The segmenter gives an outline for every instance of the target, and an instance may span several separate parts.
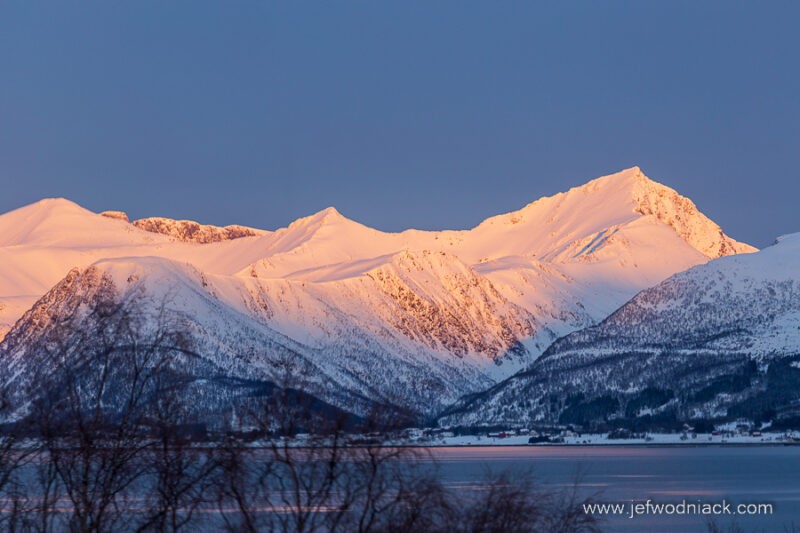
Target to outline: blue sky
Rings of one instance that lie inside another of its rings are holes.
[[[604,174],[634,165],[689,197],[732,236],[763,247],[780,234],[800,231],[800,68],[800,4],[791,2],[418,2],[137,2],[1,2],[0,10],[0,212],[49,196],[65,196],[93,210],[120,209],[135,217],[160,215],[218,224],[238,223],[273,229],[332,204],[348,217],[384,230],[462,228]]]

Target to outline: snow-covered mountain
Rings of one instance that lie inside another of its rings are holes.
[[[16,405],[25,405],[25,398],[47,381],[42,373],[64,371],[54,362],[64,351],[79,361],[80,352],[105,350],[118,340],[105,338],[119,331],[118,317],[136,317],[136,337],[122,339],[121,345],[135,341],[146,346],[160,328],[180,332],[180,350],[173,369],[199,390],[190,403],[201,413],[222,413],[262,391],[283,384],[302,388],[319,399],[357,413],[367,412],[371,401],[399,407],[423,402],[439,406],[443,398],[453,398],[481,378],[470,367],[454,368],[434,359],[423,367],[408,354],[388,351],[362,331],[342,331],[342,341],[323,348],[304,344],[279,333],[253,314],[239,312],[220,300],[217,290],[233,289],[223,278],[207,275],[188,265],[159,257],[102,260],[86,268],[73,270],[25,314],[3,341],[0,369]],[[266,302],[251,300],[251,305],[262,305]],[[107,344],[94,345],[102,337]],[[326,328],[341,327],[331,322]]]
[[[597,423],[609,419],[653,419],[673,420],[746,418],[777,421],[800,420],[800,286],[800,233],[782,237],[773,245],[757,253],[720,258],[677,274],[642,292],[597,325],[570,334],[553,343],[532,368],[513,377],[484,394],[467,399],[445,417],[445,422],[474,424],[483,421],[527,425],[533,421],[552,423]]]
[[[316,369],[319,394],[334,403],[358,410],[356,396],[409,407],[429,415],[467,393],[478,391],[528,366],[556,337],[598,322],[638,292],[682,270],[722,256],[755,250],[728,237],[687,199],[648,178],[636,167],[531,203],[517,211],[487,219],[472,230],[381,232],[351,221],[331,207],[273,232],[235,226],[222,228],[166,219],[145,219],[130,223],[122,212],[93,213],[67,200],[44,200],[0,216],[0,336],[15,327],[0,347],[0,358],[7,361],[32,360],[24,345],[33,345],[30,308],[53,320],[63,306],[46,311],[56,285],[61,300],[79,297],[59,284],[71,272],[85,283],[113,278],[113,298],[123,301],[133,272],[150,302],[162,300],[185,321],[193,343],[212,366],[253,380],[270,378],[259,370],[275,355],[257,346],[276,346],[275,353],[294,353]],[[234,370],[230,362],[250,352],[256,354]],[[192,293],[196,298],[172,299],[174,291]]]

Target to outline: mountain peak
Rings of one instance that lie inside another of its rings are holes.
[[[596,179],[619,180],[643,180],[641,179],[649,180],[638,165],[633,166],[605,176],[600,177]]]
[[[49,198],[44,198],[40,200],[22,207],[12,212],[20,212],[25,211],[33,213],[34,212],[50,212],[67,210],[67,211],[91,213],[91,212],[71,200],[61,197],[53,197]]]
[[[329,206],[310,216],[310,218],[317,220],[332,221],[346,219],[335,207]]]
[[[57,240],[81,228],[92,224],[93,218],[98,216],[73,202],[63,198],[46,198],[6,213],[0,216],[0,245],[12,245],[29,243],[36,240],[47,241]]]
[[[597,190],[606,187],[623,188],[634,187],[638,185],[649,184],[659,184],[645,175],[639,166],[634,166],[614,173],[602,176],[591,180],[582,185],[575,187],[570,190],[582,190],[585,192]]]
[[[319,212],[318,214],[323,214],[326,216],[342,216],[340,212],[333,206],[328,206]]]
[[[691,200],[680,195],[674,190],[647,177],[639,166],[634,166],[615,173],[599,177],[563,192],[537,200],[516,211],[489,218],[471,231],[469,238],[492,252],[493,256],[510,255],[528,255],[543,258],[548,261],[567,262],[597,260],[603,249],[607,260],[619,260],[619,254],[634,241],[647,249],[650,232],[670,230],[679,238],[708,259],[738,253],[753,252],[754,248],[734,240],[724,234],[720,227],[700,212]],[[476,246],[476,259],[488,255]],[[670,254],[665,248],[661,253]]]
[[[615,204],[621,209],[626,203],[634,213],[643,217],[650,217],[670,227],[684,240],[702,254],[711,259],[727,255],[757,251],[754,247],[736,241],[725,235],[720,227],[702,213],[690,199],[681,195],[673,189],[646,176],[637,165],[616,173],[596,178],[579,187],[570,190],[567,194],[580,191],[586,194],[597,193],[596,205],[598,210]]]
[[[289,224],[288,228],[294,229],[299,228],[317,227],[318,228],[330,224],[340,222],[354,222],[344,216],[334,207],[330,206],[315,213],[298,219]]]

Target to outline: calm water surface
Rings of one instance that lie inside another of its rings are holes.
[[[717,522],[726,528],[735,521],[745,532],[764,531],[800,531],[800,446],[684,446],[526,446],[434,448],[432,452],[439,462],[444,481],[451,487],[468,489],[481,482],[488,468],[495,472],[502,470],[520,471],[530,468],[542,488],[556,490],[572,486],[577,478],[581,493],[586,495],[595,494],[598,501],[629,504],[650,499],[657,503],[680,503],[683,499],[688,502],[719,503],[724,499],[733,504],[772,503],[773,515],[718,517]],[[603,521],[603,531],[620,532],[646,531],[661,532],[675,531],[700,532],[707,531],[707,518],[702,516],[662,516],[644,515],[631,518],[628,505],[624,516],[610,517]]]

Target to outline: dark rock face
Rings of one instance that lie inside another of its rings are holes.
[[[210,225],[202,225],[196,222],[187,220],[175,220],[157,217],[140,219],[132,222],[133,225],[145,231],[167,235],[186,242],[193,242],[201,244],[254,236],[260,234],[253,229],[237,225],[222,227]]]

